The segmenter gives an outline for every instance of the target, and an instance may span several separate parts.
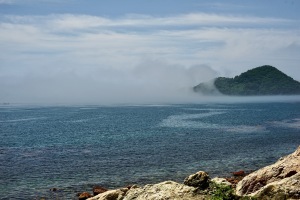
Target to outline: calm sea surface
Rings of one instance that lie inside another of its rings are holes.
[[[120,187],[135,183],[140,185],[167,180],[182,181],[188,175],[201,170],[207,171],[211,176],[230,176],[230,172],[243,169],[247,171],[254,170],[274,162],[279,158],[294,151],[300,143],[300,102],[296,103],[275,103],[176,105],[127,106],[111,107],[89,106],[63,107],[5,106],[0,107],[0,199],[39,199],[43,197],[50,199],[76,199],[76,192],[90,191],[93,185],[100,185],[110,188]],[[51,192],[50,188],[58,188],[58,192]]]

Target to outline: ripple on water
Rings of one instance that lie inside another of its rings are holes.
[[[188,114],[172,115],[165,119],[163,119],[159,126],[164,127],[169,127],[173,128],[177,127],[188,128],[220,128],[220,125],[216,124],[206,123],[199,121],[194,121],[196,120],[204,118],[209,117],[216,115],[220,115],[226,113],[224,112],[208,112],[208,113]]]

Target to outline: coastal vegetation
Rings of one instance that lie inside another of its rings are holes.
[[[223,184],[217,184],[213,182],[212,182],[210,186],[212,190],[210,199],[213,200],[228,200],[239,199],[235,196],[233,188],[231,186]]]
[[[233,78],[219,77],[214,80],[213,85],[208,83],[202,83],[192,88],[196,92],[200,92],[206,94],[211,94],[219,92],[226,95],[246,96],[265,95],[293,95],[300,94],[300,83],[282,72],[276,68],[272,66],[268,65],[264,65],[247,71]]]

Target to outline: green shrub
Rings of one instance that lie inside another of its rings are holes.
[[[235,195],[234,191],[230,186],[223,184],[210,183],[210,189],[211,191],[210,196],[210,200],[256,200],[256,198],[252,197],[246,197],[248,196],[240,197]]]
[[[211,183],[210,187],[212,191],[210,200],[233,200],[238,198],[234,195],[234,190],[229,186],[228,185],[220,184]]]

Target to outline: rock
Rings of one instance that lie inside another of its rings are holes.
[[[147,185],[141,188],[132,188],[129,190],[124,198],[124,200],[203,200],[205,199],[205,195],[198,194],[197,192],[197,188],[192,187],[182,184],[171,181],[167,181],[156,184],[152,185],[152,184]]]
[[[232,184],[233,187],[235,187],[239,181],[241,181],[242,178],[240,177],[230,177],[226,178],[227,181]]]
[[[85,200],[93,196],[91,194],[87,192],[84,192],[80,194],[78,198],[80,199],[78,200]]]
[[[241,171],[233,172],[232,174],[235,176],[245,176],[246,175],[244,171],[242,169]]]
[[[241,196],[254,193],[260,190],[264,187],[265,188],[269,188],[268,191],[274,192],[278,189],[284,187],[279,185],[286,181],[296,181],[295,183],[297,186],[299,179],[296,178],[299,177],[300,169],[300,145],[297,150],[293,153],[285,157],[280,159],[274,164],[263,168],[257,171],[252,173],[245,177],[237,184],[236,193]],[[289,191],[289,188],[285,188],[286,191]],[[298,187],[298,192],[300,189],[300,187]]]
[[[96,196],[97,195],[105,192],[109,190],[100,186],[94,186],[93,189],[93,195]]]
[[[131,188],[137,188],[139,186],[135,185],[129,185],[125,187],[128,188],[129,191]]]
[[[232,184],[224,178],[220,178],[216,177],[212,179],[211,178],[211,182],[212,182],[219,185],[223,185],[232,186]]]
[[[59,191],[58,190],[57,188],[51,188],[50,191],[55,192]]]
[[[286,178],[285,178],[279,181],[277,181],[270,183],[263,187],[259,190],[254,193],[251,194],[251,196],[254,196],[258,199],[300,199],[300,173],[298,173],[290,177]]]
[[[208,187],[209,185],[209,179],[210,179],[208,174],[207,173],[203,171],[200,171],[196,173],[191,175],[186,178],[185,177],[184,183],[185,185],[195,187],[200,189],[204,189]]]
[[[128,188],[120,188],[122,189],[111,190],[107,191],[91,198],[88,199],[90,200],[122,200],[127,192],[128,190]]]
[[[178,183],[171,181],[167,181],[160,183],[152,185],[152,184],[147,185],[141,188],[135,185],[131,186],[130,189],[126,188],[119,189],[115,190],[110,190],[88,199],[91,200],[165,200],[169,199],[176,200],[204,200],[207,196],[197,193],[197,188],[188,186]]]

